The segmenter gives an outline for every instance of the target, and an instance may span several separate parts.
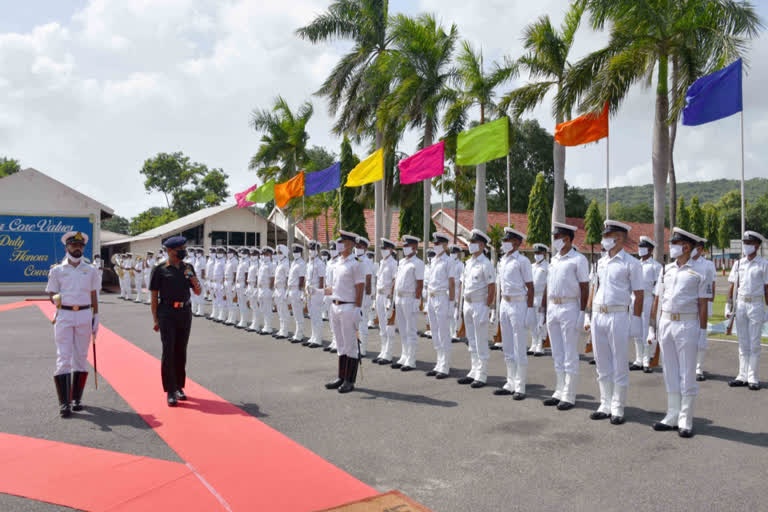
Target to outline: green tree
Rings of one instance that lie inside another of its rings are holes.
[[[355,200],[355,189],[353,188],[342,186],[341,201],[341,228],[336,224],[335,234],[338,234],[339,229],[353,232],[370,239],[367,232],[363,205]],[[341,145],[340,157],[341,167],[341,183],[345,183],[350,172],[360,161],[353,153],[349,139],[345,136]],[[335,213],[338,219],[338,210]]]
[[[709,243],[710,253],[713,247],[717,246],[718,232],[720,221],[718,212],[712,203],[706,203],[701,207],[704,213],[705,223],[704,235],[707,239]]]
[[[5,157],[0,157],[0,178],[5,177],[18,172],[22,169],[18,160]]]
[[[764,235],[768,233],[768,194],[760,197],[757,201],[750,203],[750,204],[746,211],[746,225],[747,229],[756,231]]]
[[[497,261],[501,256],[501,243],[504,236],[504,226],[498,223],[496,223],[488,228],[488,233],[487,233],[491,240],[491,244],[490,244],[494,251]],[[515,227],[513,225],[508,227]]]
[[[699,236],[705,236],[705,220],[704,213],[700,206],[699,201],[697,196],[692,196],[690,204],[688,208],[689,225],[691,232]]]
[[[534,185],[530,191],[527,212],[528,223],[527,242],[530,246],[536,243],[541,243],[549,245],[551,234],[551,214],[550,205],[546,188],[545,179],[543,174],[539,174],[536,178]]]
[[[125,234],[131,234],[131,222],[127,219],[117,215],[115,215],[110,218],[101,222],[101,228],[104,230],[111,231],[116,233]]]
[[[178,215],[172,210],[168,208],[152,207],[132,218],[130,222],[130,235],[137,235],[177,219]]]
[[[510,107],[516,117],[537,107],[551,90],[561,90],[570,64],[568,59],[584,10],[584,1],[574,1],[567,13],[559,30],[553,26],[547,14],[525,27],[523,37],[523,46],[527,53],[515,62],[506,58],[506,66],[513,69],[518,66],[529,73],[530,82],[506,94],[500,102],[500,109],[507,111]],[[566,216],[565,177],[565,148],[552,140],[552,150],[554,157],[554,198],[552,216],[553,221],[563,222]],[[560,106],[555,103],[552,107],[553,116],[557,125],[571,117],[570,106]]]
[[[649,84],[656,73],[655,106],[652,158],[654,193],[654,239],[663,240],[666,200],[666,186],[671,158],[670,123],[684,105],[686,88],[697,78],[720,68],[746,52],[748,39],[756,37],[762,26],[754,7],[746,1],[694,0],[671,2],[667,0],[585,0],[594,29],[600,30],[610,25],[610,38],[606,47],[590,54],[571,68],[556,101],[562,109],[581,99],[581,111],[595,111],[601,109],[607,100],[612,113],[616,111],[635,83]],[[670,61],[678,66],[673,70],[672,97],[674,102],[670,112]],[[656,259],[663,259],[663,244],[656,247]]]
[[[679,213],[676,226],[682,229],[690,232],[691,228],[691,222],[690,213],[685,203],[685,199],[682,195],[678,197],[677,210]]]
[[[585,226],[586,236],[585,243],[590,244],[591,254],[590,262],[594,262],[594,245],[600,243],[602,237],[603,225],[603,218],[598,205],[597,201],[593,200],[590,204],[587,210],[585,220]]]
[[[164,195],[166,202],[166,207],[180,217],[190,214],[200,209],[221,204],[229,196],[227,181],[228,175],[221,169],[210,169],[204,164],[192,161],[180,151],[175,153],[160,153],[144,162],[140,174],[145,176],[144,186],[147,192],[157,191]]]

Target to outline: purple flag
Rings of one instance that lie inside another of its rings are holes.
[[[442,141],[428,147],[405,159],[401,160],[398,164],[400,171],[400,184],[410,184],[425,180],[437,176],[442,175],[444,171],[444,151],[445,143]]]
[[[686,105],[683,111],[683,125],[695,126],[725,118],[743,110],[742,95],[742,60],[739,59],[727,67],[698,79],[689,88],[686,95]]]
[[[304,191],[304,196],[309,196],[338,189],[340,186],[341,175],[340,168],[340,162],[336,162],[330,167],[324,170],[314,172],[305,174]]]

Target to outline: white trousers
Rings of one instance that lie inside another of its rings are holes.
[[[57,319],[54,325],[54,332],[57,354],[55,375],[67,374],[74,371],[83,372],[89,371],[87,358],[92,328],[92,310],[88,309],[77,311],[65,310],[61,309],[58,313]]]
[[[225,306],[226,302],[224,296],[225,298],[225,290],[223,282],[214,282],[213,286],[214,288],[214,304],[219,311]]]
[[[316,344],[322,344],[322,326],[323,324],[322,313],[324,298],[322,290],[320,291],[316,291],[310,294],[309,299],[308,307],[312,332],[310,342]]]
[[[370,309],[372,300],[370,295],[363,294],[362,303],[362,307],[361,307],[363,314],[358,325],[358,334],[361,345],[361,353],[364,354],[367,352],[368,328],[368,322],[367,313]]]
[[[468,347],[471,357],[476,357],[481,361],[486,361],[490,359],[490,350],[488,344],[489,309],[484,301],[472,302],[465,300],[463,313],[467,339],[468,339]]]
[[[625,387],[629,385],[628,352],[629,344],[630,316],[629,312],[622,312],[604,313],[594,312],[591,329],[592,343],[598,377],[597,381],[612,382],[616,386]]]
[[[418,307],[419,301],[415,298],[398,296],[395,301],[396,313],[396,320],[400,334],[402,348],[399,363],[404,366],[415,367],[416,351],[418,341],[417,336],[417,329]]]
[[[297,289],[293,289],[288,292],[288,300],[290,303],[295,325],[294,338],[299,339],[303,339],[304,317],[304,312],[303,294],[301,290]]]
[[[759,384],[759,361],[761,346],[761,333],[764,315],[764,306],[762,302],[750,303],[738,301],[735,322],[737,330],[739,346],[739,371],[737,379],[755,384]]]
[[[254,287],[250,284],[246,290],[246,295],[248,298],[249,303],[249,307],[251,314],[251,321],[250,328],[256,330],[260,330],[260,323],[261,313],[258,302],[258,289]]]
[[[546,317],[544,313],[540,312],[543,295],[534,295],[534,306],[536,313],[536,326],[530,331],[531,337],[531,350],[534,352],[543,352],[543,343],[546,338],[547,334]]]
[[[698,384],[696,380],[696,365],[698,349],[698,341],[700,330],[698,320],[673,321],[662,317],[658,328],[658,332],[665,384],[668,393],[679,393],[683,396],[695,396],[698,392]]]
[[[518,365],[528,365],[526,346],[527,342],[527,330],[525,326],[525,322],[527,311],[527,301],[511,302],[502,299],[500,306],[500,320],[501,326],[502,346],[505,360],[514,362]]]
[[[141,302],[142,298],[143,290],[143,274],[136,274],[133,279],[134,285],[136,290],[135,301]]]
[[[356,311],[354,304],[344,304],[338,305],[332,304],[330,319],[332,329],[336,336],[338,356],[342,355],[354,358],[358,358],[357,332],[357,327],[359,316]]]
[[[247,293],[247,288],[246,284],[242,283],[238,283],[236,286],[237,301],[238,301],[237,305],[239,310],[240,316],[240,323],[243,324],[247,321],[247,317],[249,309],[247,304],[248,298]]]
[[[272,310],[273,302],[273,290],[269,288],[259,288],[259,304],[261,313],[263,318],[264,326],[263,330],[270,332],[272,331],[272,322],[273,314]]]
[[[642,328],[642,333],[640,339],[634,339],[636,353],[634,363],[639,365],[648,366],[644,358],[648,357],[648,363],[655,353],[655,344],[652,348],[654,353],[649,350],[650,346],[647,342],[650,322],[650,311],[653,301],[653,294],[644,292],[643,309],[641,318]],[[629,311],[634,311],[631,307]]]
[[[388,310],[386,305],[390,300],[385,294],[377,294],[376,301],[376,311],[379,323],[379,334],[381,347],[378,357],[388,361],[392,359],[392,343],[395,333],[395,329],[394,325],[387,325],[392,313],[392,304]]]
[[[434,370],[441,373],[448,374],[450,370],[450,364],[452,343],[450,329],[450,319],[452,315],[451,307],[451,303],[447,294],[443,295],[430,296],[427,303],[427,310],[432,336],[433,345],[436,352],[436,363]]]
[[[273,299],[277,310],[279,325],[278,335],[287,336],[288,330],[288,324],[290,317],[290,313],[288,309],[288,301],[285,289],[275,289],[274,292]]]
[[[579,354],[578,345],[581,326],[577,325],[580,310],[578,303],[572,302],[561,305],[550,303],[547,308],[547,327],[550,338],[554,366],[556,373],[563,372],[578,376],[579,364]]]

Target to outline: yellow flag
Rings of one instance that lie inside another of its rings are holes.
[[[350,187],[357,187],[383,179],[384,171],[383,152],[383,148],[378,150],[362,161],[349,173],[345,186]]]

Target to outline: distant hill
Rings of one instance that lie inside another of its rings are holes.
[[[739,190],[740,185],[738,180],[721,179],[712,181],[696,182],[677,182],[677,196],[684,195],[687,204],[693,196],[697,195],[701,204],[708,202],[716,203],[724,194],[732,190]],[[643,203],[652,205],[653,197],[653,184],[637,186],[612,187],[610,191],[610,203],[620,201],[624,207],[631,207]],[[753,201],[764,194],[768,194],[768,179],[762,178],[756,178],[745,181],[745,189],[747,202]],[[604,204],[605,188],[598,189],[578,189],[580,193],[586,197],[588,202],[595,200]]]

